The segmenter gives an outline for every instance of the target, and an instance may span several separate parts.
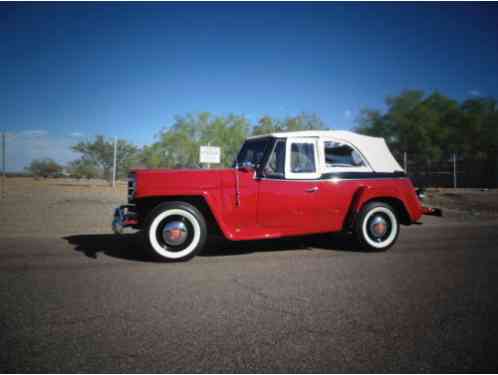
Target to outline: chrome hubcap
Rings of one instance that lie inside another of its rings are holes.
[[[381,216],[375,216],[371,221],[369,227],[369,231],[371,234],[375,239],[379,239],[383,237],[385,235],[388,228],[388,224],[386,220]]]
[[[184,222],[180,221],[171,221],[165,225],[162,231],[162,236],[165,243],[171,246],[177,246],[182,244],[187,239],[188,233],[187,227]]]

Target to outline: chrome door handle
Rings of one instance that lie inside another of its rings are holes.
[[[316,186],[308,189],[306,189],[306,193],[307,192],[311,193],[319,191],[319,188]]]

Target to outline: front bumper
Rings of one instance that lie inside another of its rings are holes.
[[[134,208],[134,205],[122,205],[114,210],[114,214],[112,222],[112,229],[115,234],[123,234],[124,228],[129,227],[134,227],[138,225],[138,221],[136,213],[130,210],[130,209]]]

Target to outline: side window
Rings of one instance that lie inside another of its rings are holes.
[[[269,158],[266,168],[264,169],[264,173],[265,177],[272,178],[277,178],[279,179],[284,178],[285,156],[285,141],[281,140],[278,140],[275,145],[273,150]]]
[[[336,142],[327,141],[329,142],[324,142],[324,148],[326,167],[355,167],[366,166],[360,154],[355,150],[348,145]]]
[[[314,148],[314,144],[310,143],[292,143],[291,150],[291,169],[292,173],[312,173],[316,172],[315,157]]]

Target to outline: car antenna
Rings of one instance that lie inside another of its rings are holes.
[[[238,158],[236,158],[235,163],[235,174],[236,190],[235,194],[236,202],[236,207],[240,207],[240,195],[239,176],[239,167]]]

